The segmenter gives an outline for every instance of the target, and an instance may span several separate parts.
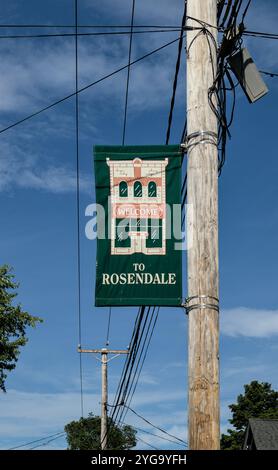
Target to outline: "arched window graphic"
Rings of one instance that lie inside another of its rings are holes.
[[[157,195],[157,187],[155,182],[149,182],[148,187],[148,197],[156,197]]]
[[[142,185],[140,181],[136,181],[134,184],[134,197],[142,197]]]
[[[128,186],[126,182],[125,181],[121,181],[119,185],[119,196],[122,197],[127,197],[128,195]]]

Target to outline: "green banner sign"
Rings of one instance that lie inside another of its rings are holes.
[[[179,230],[181,219],[180,209],[181,189],[181,154],[179,146],[167,145],[169,146],[94,146],[97,214],[97,260],[95,306],[140,305],[155,305],[168,306],[181,305],[182,293],[182,278],[181,249],[177,249],[173,220],[178,217]],[[173,208],[178,209],[176,218],[173,215]]]

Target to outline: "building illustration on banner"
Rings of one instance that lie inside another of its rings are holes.
[[[107,157],[106,161],[110,171],[111,220],[111,255],[130,255],[136,253],[142,253],[148,255],[166,255],[166,173],[165,169],[168,164],[168,158],[151,160],[136,158],[132,160],[112,160]]]

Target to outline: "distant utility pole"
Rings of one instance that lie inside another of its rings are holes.
[[[107,415],[108,391],[108,385],[107,368],[108,362],[122,354],[127,354],[130,352],[127,350],[108,350],[107,348],[97,349],[84,349],[78,348],[78,353],[88,353],[101,354],[102,374],[102,389],[101,412],[101,437],[100,435],[101,443],[101,449],[106,451],[107,447],[108,438]],[[108,360],[108,354],[113,354],[115,355]]]
[[[217,71],[217,0],[187,0],[187,25],[200,28],[187,32],[187,125],[188,133],[186,142],[188,163],[187,168],[188,204],[192,205],[193,218],[187,220],[188,239],[193,239],[193,245],[188,251],[188,288],[187,311],[189,316],[188,377],[189,403],[188,408],[189,420],[189,449],[219,450],[219,343],[218,234],[218,162],[217,139],[218,126],[216,116],[209,104],[208,94],[213,84]]]

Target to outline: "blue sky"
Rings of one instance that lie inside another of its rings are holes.
[[[28,312],[43,317],[44,323],[29,333],[30,341],[21,354],[16,370],[8,376],[7,393],[0,398],[0,447],[4,449],[61,431],[67,422],[80,416],[77,315],[74,100],[68,101],[0,135],[1,264],[7,263],[13,266],[20,285],[19,300]],[[270,94],[251,106],[239,88],[231,141],[227,145],[227,159],[219,184],[220,236],[221,360],[221,428],[225,431],[229,416],[228,407],[251,379],[268,381],[277,389],[278,319],[277,281],[278,267],[277,239],[278,223],[277,195],[278,191],[277,126],[278,79],[266,78]],[[84,234],[86,222],[85,207],[94,201],[94,179],[92,163],[92,145],[97,144],[121,144],[126,71],[80,94],[81,245],[81,259],[83,347],[104,347],[109,309],[93,307],[95,259],[95,242],[87,240]],[[49,39],[1,40],[0,109],[0,129],[74,90],[74,38]],[[162,308],[158,323],[132,407],[151,421],[183,439],[187,438],[186,411],[187,320],[182,310]],[[173,45],[132,68],[126,144],[164,144],[177,45]],[[90,37],[79,39],[79,84],[84,85],[127,63],[128,37]],[[72,0],[20,1],[1,0],[2,23],[74,24],[74,5]],[[79,0],[79,24],[128,24],[130,20],[131,0]],[[137,0],[135,24],[181,24],[183,1]],[[246,22],[248,28],[275,33],[277,29],[278,2],[253,0]],[[93,356],[84,356],[85,412],[100,413],[100,366]],[[112,309],[110,347],[125,348],[129,341],[137,309]],[[245,42],[260,69],[278,72],[277,41],[249,38]],[[135,58],[175,38],[177,33],[134,36],[133,58]],[[184,120],[185,100],[184,59],[173,126],[172,143],[178,142]],[[112,401],[123,363],[123,358],[117,358],[109,365],[109,393]],[[168,444],[156,437],[138,434],[157,448],[171,448]],[[125,421],[150,431],[154,430],[129,413]],[[66,448],[62,438],[50,444],[45,448]]]

